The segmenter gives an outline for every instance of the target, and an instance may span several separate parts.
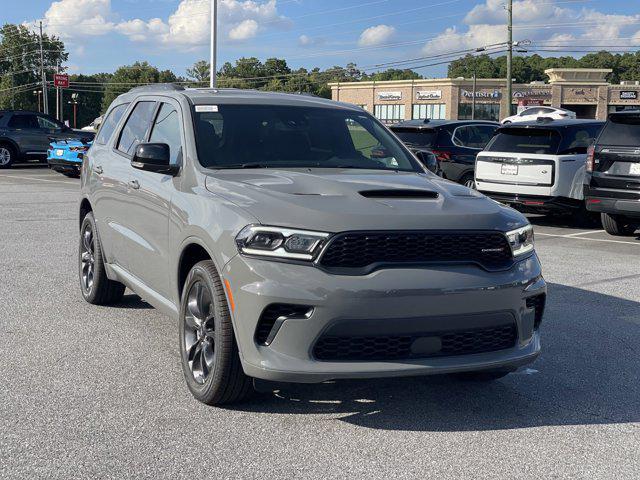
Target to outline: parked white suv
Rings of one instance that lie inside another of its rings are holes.
[[[535,107],[531,107],[524,110],[518,114],[503,119],[501,123],[504,125],[512,123],[518,123],[535,121],[542,117],[556,120],[569,119],[576,119],[576,113],[568,110],[543,106],[537,106]]]
[[[483,152],[479,153],[476,160],[475,178],[477,189],[486,195],[523,211],[535,212],[564,211],[585,212],[583,188],[587,150],[593,143],[605,122],[594,120],[562,120],[560,121],[546,121],[503,126],[498,130]]]

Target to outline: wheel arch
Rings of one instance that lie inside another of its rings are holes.
[[[193,237],[186,240],[181,249],[177,267],[176,277],[177,299],[181,300],[182,291],[188,275],[193,266],[199,262],[205,260],[212,260],[220,276],[221,272],[214,257],[204,243],[198,239]]]
[[[8,137],[4,136],[0,136],[0,145],[4,144],[10,146],[14,151],[19,158],[22,154],[18,144],[12,139]]]
[[[82,225],[82,223],[86,214],[93,211],[93,210],[92,206],[90,202],[87,198],[83,198],[80,202],[79,209],[79,229]]]

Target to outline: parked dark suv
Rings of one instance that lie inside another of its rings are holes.
[[[588,210],[601,213],[603,227],[609,234],[623,236],[632,236],[640,226],[640,109],[612,113],[595,143],[589,150],[587,158],[584,194]]]
[[[46,161],[47,151],[52,141],[67,139],[75,139],[89,141],[93,139],[95,133],[77,131],[72,129],[50,116],[42,113],[30,111],[17,111],[5,110],[0,112],[0,168],[8,168],[17,161],[33,160]]]
[[[495,122],[478,120],[413,120],[401,122],[390,127],[393,132],[411,149],[420,148],[430,149],[435,155],[443,177],[472,188],[474,187],[474,171],[476,156],[482,150],[492,137],[499,124]]]

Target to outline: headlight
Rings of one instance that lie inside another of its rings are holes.
[[[315,258],[329,236],[329,233],[256,225],[249,225],[242,230],[235,239],[239,252],[243,254],[288,259],[311,261]]]
[[[531,252],[534,248],[534,234],[532,225],[528,225],[526,226],[506,233],[514,258]]]

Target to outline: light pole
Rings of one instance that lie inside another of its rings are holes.
[[[210,50],[210,88],[216,88],[217,84],[217,74],[216,69],[217,51],[217,0],[211,0],[211,14],[210,21],[211,27]]]
[[[41,91],[39,90],[34,90],[33,93],[34,96],[37,96],[38,106],[38,112],[41,112],[41,99],[40,94],[41,96]]]
[[[77,109],[79,93],[73,93],[71,96],[72,101],[67,102],[73,106],[73,128],[77,128]]]
[[[477,80],[477,56],[474,56],[473,67],[473,76],[472,99],[472,108],[471,119],[475,121],[476,102]],[[475,49],[476,53],[479,53],[485,51],[487,47],[480,47]]]
[[[512,68],[513,46],[513,25],[512,6],[513,0],[507,0],[507,15],[508,45],[506,70],[507,70],[506,74],[507,86],[506,93],[508,109],[507,116],[511,116],[512,96]]]

